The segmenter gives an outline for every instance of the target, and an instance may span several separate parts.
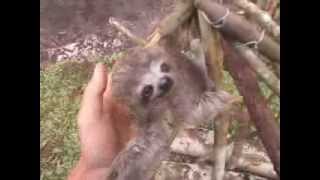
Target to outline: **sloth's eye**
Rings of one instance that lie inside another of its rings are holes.
[[[142,96],[144,100],[146,100],[152,95],[153,91],[153,86],[152,85],[148,85],[144,87],[142,91]]]
[[[164,63],[162,63],[160,67],[161,72],[166,72],[166,73],[170,71],[170,68],[168,64]]]

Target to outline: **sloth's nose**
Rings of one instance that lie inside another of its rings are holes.
[[[159,84],[159,88],[162,92],[162,94],[164,94],[168,92],[171,88],[173,84],[173,80],[169,77],[165,76],[164,78],[163,76],[160,80]]]

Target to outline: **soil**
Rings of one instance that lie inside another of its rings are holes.
[[[70,59],[86,60],[91,56],[107,56],[124,50],[135,45],[130,40],[112,26],[109,22],[110,17],[114,18],[135,34],[141,37],[146,38],[162,18],[166,14],[170,11],[175,0],[111,0],[67,0],[55,1],[41,0],[40,17],[40,64],[53,63]]]

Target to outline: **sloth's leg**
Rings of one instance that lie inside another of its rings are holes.
[[[193,106],[195,106],[191,112],[191,116],[189,118],[188,116],[187,122],[192,124],[193,126],[197,126],[201,124],[207,124],[220,113],[228,109],[234,102],[238,101],[238,99],[224,91],[219,90],[219,91],[212,92],[214,91],[207,91],[203,93],[198,103]]]

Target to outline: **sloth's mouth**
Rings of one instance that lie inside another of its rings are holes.
[[[161,91],[157,97],[160,98],[166,96],[168,93],[169,95],[170,90],[169,90],[165,92],[163,91]]]
[[[169,93],[169,92],[172,88],[174,84],[174,81],[172,80],[173,79],[167,76],[166,76],[160,79],[159,88],[160,92],[158,96],[158,97],[162,97]]]

